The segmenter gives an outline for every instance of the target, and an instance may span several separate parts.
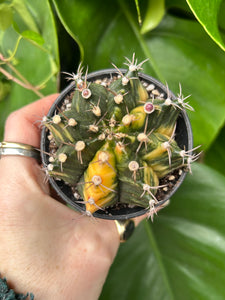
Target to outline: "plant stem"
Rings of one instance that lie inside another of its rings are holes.
[[[36,87],[31,84],[25,79],[26,83],[23,82],[17,78],[12,75],[4,69],[1,66],[0,68],[0,72],[7,77],[7,79],[11,80],[16,83],[25,88],[29,90],[31,90],[39,97],[43,98],[44,96],[43,94],[38,91]],[[21,74],[20,75],[23,77]]]
[[[140,10],[139,4],[138,0],[135,0],[136,7],[138,18],[139,25],[142,25],[142,20]]]

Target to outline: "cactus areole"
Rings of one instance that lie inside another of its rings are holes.
[[[192,132],[186,109],[193,110],[184,97],[180,88],[180,93],[177,97],[164,85],[148,75],[139,73],[143,62],[138,64],[133,55],[132,60],[127,59],[128,70],[118,68],[102,70],[88,74],[83,74],[83,69],[80,65],[76,74],[70,74],[72,82],[60,95],[42,121],[43,128],[41,145],[43,166],[51,184],[64,201],[69,205],[87,215],[107,219],[126,219],[145,214],[152,218],[155,213],[164,206],[180,185],[190,168],[190,163],[198,157],[192,153]]]

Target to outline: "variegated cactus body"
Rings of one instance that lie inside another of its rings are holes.
[[[87,214],[92,214],[96,211],[120,203],[140,206],[148,209],[151,215],[159,200],[156,195],[158,189],[163,188],[160,184],[160,179],[177,169],[188,167],[194,158],[191,153],[179,147],[174,138],[176,123],[180,111],[190,107],[181,94],[175,99],[171,99],[169,90],[164,97],[149,97],[149,93],[140,80],[138,74],[143,62],[138,65],[133,55],[132,61],[127,59],[128,70],[124,75],[117,67],[118,76],[106,79],[98,79],[93,82],[88,82],[86,74],[83,78],[81,68],[72,76],[75,84],[72,100],[65,108],[60,108],[53,117],[44,119],[43,123],[49,131],[50,145],[52,149],[47,167],[47,171],[50,176],[61,179],[75,188],[85,203]]]

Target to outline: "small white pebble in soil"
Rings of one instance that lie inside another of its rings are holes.
[[[170,175],[168,179],[168,180],[172,181],[176,178],[175,177],[174,175]]]

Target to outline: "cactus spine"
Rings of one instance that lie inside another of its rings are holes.
[[[64,108],[59,108],[53,117],[45,117],[43,123],[49,132],[49,136],[51,152],[49,156],[49,163],[46,168],[48,175],[63,180],[74,188],[83,200],[88,215],[92,215],[95,211],[105,209],[113,205],[122,203],[130,206],[135,205],[146,208],[152,218],[160,201],[156,196],[158,190],[166,186],[160,184],[160,179],[177,169],[190,169],[190,163],[198,157],[192,155],[192,150],[186,151],[179,147],[174,139],[177,119],[181,110],[192,109],[183,96],[181,91],[176,99],[172,99],[168,87],[166,96],[159,93],[151,94],[150,90],[155,88],[142,83],[138,76],[138,71],[142,69],[143,62],[138,64],[133,54],[132,60],[126,59],[127,71],[124,75],[115,65],[117,75],[110,78],[97,79],[94,83],[87,80],[87,74],[83,75],[83,68],[79,67],[77,73],[70,75],[75,84],[72,100],[65,98]]]

